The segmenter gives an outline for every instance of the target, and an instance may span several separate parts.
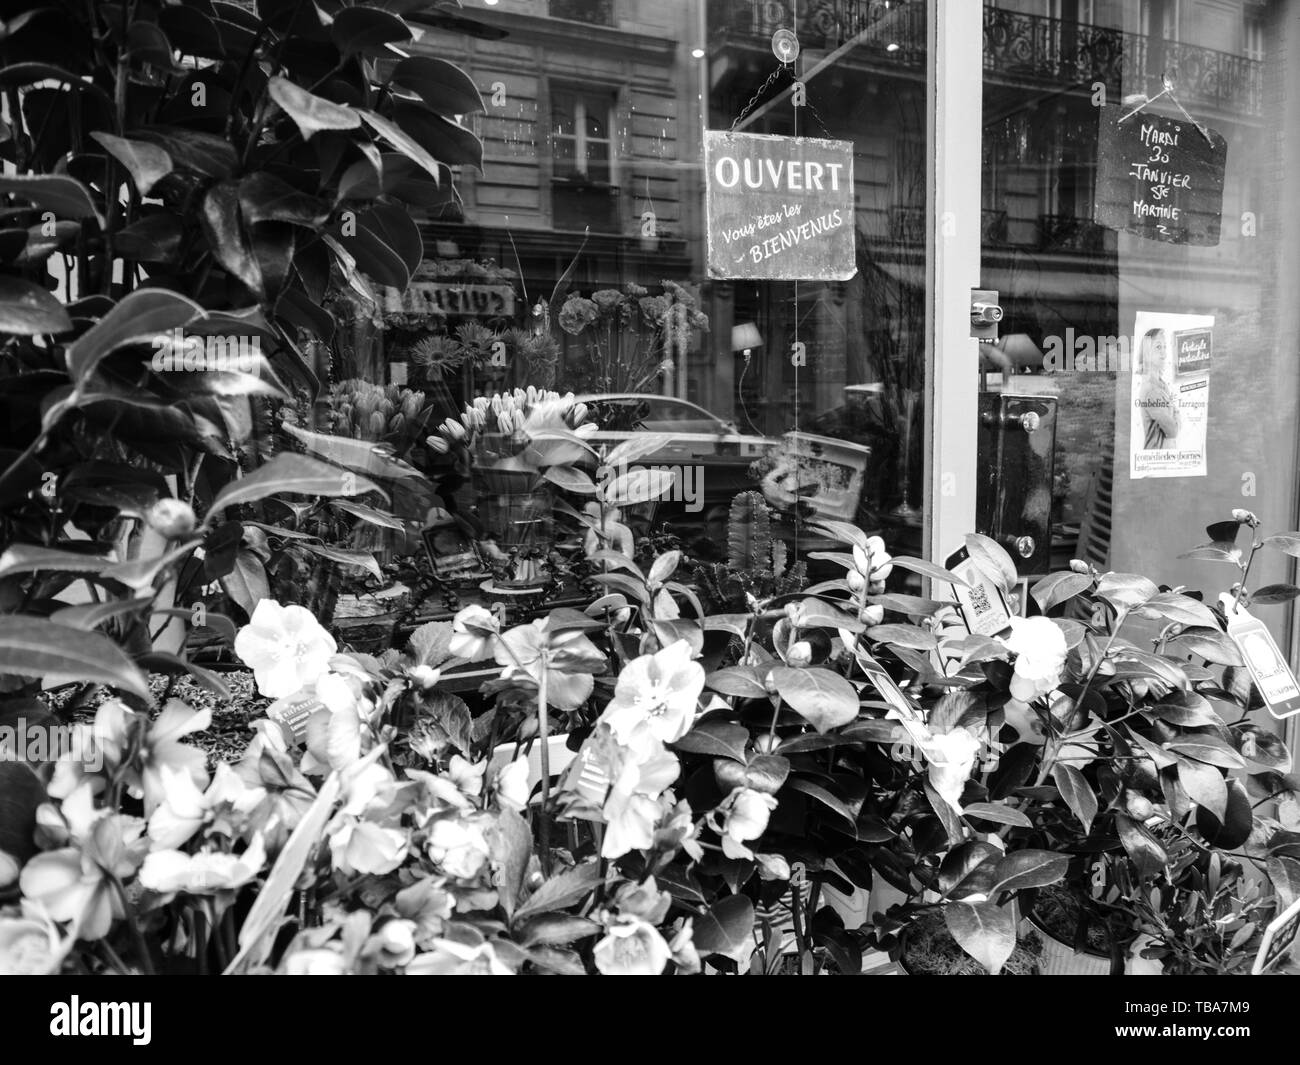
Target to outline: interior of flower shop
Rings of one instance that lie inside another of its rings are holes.
[[[1300,696],[1300,266],[1300,0],[395,0],[135,3],[69,6],[66,46],[47,15],[1,15],[0,398],[0,734],[0,762],[0,973],[1256,974],[1300,971],[1300,779],[1293,761]]]

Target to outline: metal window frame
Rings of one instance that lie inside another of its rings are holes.
[[[978,416],[978,343],[970,334],[971,291],[979,286],[981,243],[981,204],[983,48],[971,43],[983,41],[983,5],[961,0],[927,0],[927,88],[932,97],[927,117],[926,158],[928,231],[926,245],[926,376],[925,405],[927,436],[924,460],[923,546],[928,559],[941,563],[963,545],[965,534],[975,529],[977,480],[976,443]]]

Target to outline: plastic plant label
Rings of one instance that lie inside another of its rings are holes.
[[[1251,971],[1251,975],[1260,975],[1268,970],[1287,954],[1300,930],[1300,900],[1299,898],[1267,925],[1255,962]]]
[[[1266,625],[1241,606],[1233,606],[1232,597],[1225,594],[1219,598],[1228,621],[1228,633],[1243,657],[1247,670],[1273,716],[1280,719],[1300,713],[1300,685]]]
[[[968,584],[967,588],[954,584],[951,588],[958,605],[958,612],[964,625],[971,634],[991,637],[1008,630],[1012,613],[1000,588],[983,573],[964,548],[948,559],[947,568]]]
[[[306,689],[291,696],[284,697],[271,704],[267,709],[267,717],[281,728],[289,745],[299,745],[305,741],[308,720],[316,711],[324,708],[324,704],[317,698],[312,690]]]

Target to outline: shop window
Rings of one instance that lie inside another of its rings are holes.
[[[553,190],[552,207],[556,228],[581,229],[587,226],[606,231],[615,229],[618,189],[615,179],[614,143],[612,138],[614,99],[609,93],[584,91],[574,88],[557,88],[551,92],[551,133]]]

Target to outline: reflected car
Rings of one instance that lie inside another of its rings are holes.
[[[635,461],[637,466],[672,468],[676,475],[673,491],[660,503],[660,515],[701,513],[718,506],[728,506],[736,493],[758,487],[748,468],[779,440],[743,433],[732,423],[687,400],[671,396],[631,393],[607,393],[578,396],[591,412],[599,429],[587,441],[597,447],[603,444],[610,447],[644,433],[660,434],[665,438],[661,447]]]

